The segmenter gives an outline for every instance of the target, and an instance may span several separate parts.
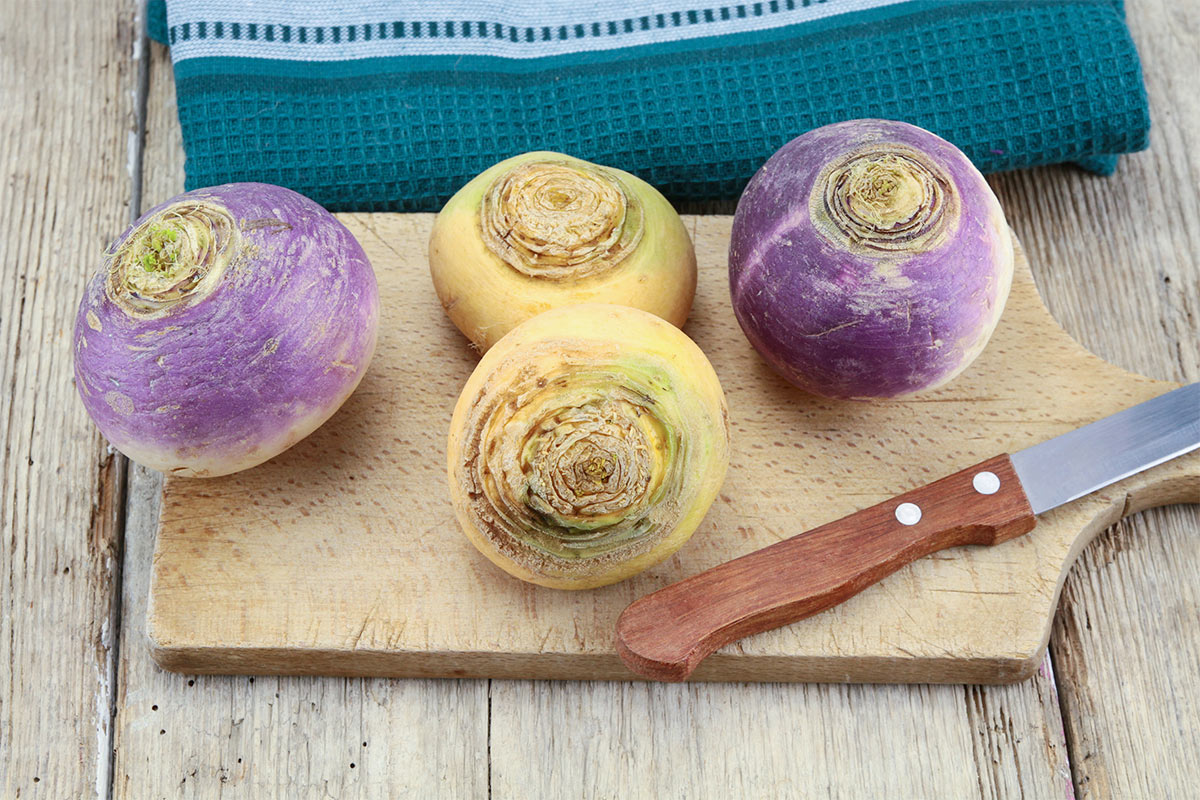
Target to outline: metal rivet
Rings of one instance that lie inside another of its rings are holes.
[[[982,471],[973,476],[973,487],[978,493],[988,495],[994,494],[1000,489],[1000,480],[997,475],[989,471]]]
[[[902,524],[909,526],[914,525],[919,522],[922,516],[922,512],[919,506],[915,504],[906,502],[901,504],[896,508],[895,515],[897,520]]]

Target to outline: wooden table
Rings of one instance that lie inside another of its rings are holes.
[[[1200,761],[1200,507],[1178,506],[1140,514],[1102,535],[1086,550],[1066,585],[1044,668],[1032,681],[1007,687],[576,683],[192,677],[162,672],[151,663],[143,631],[160,478],[112,453],[81,410],[71,379],[70,333],[78,297],[104,246],[141,210],[181,190],[183,169],[170,66],[165,50],[144,40],[137,0],[82,3],[0,0],[0,162],[4,183],[0,227],[3,448],[0,559],[0,797],[422,797],[542,797],[1147,798],[1196,796]],[[1175,0],[1133,0],[1127,9],[1144,62],[1154,121],[1151,151],[1122,159],[1117,175],[1103,180],[1066,166],[995,176],[992,181],[1029,253],[1039,285],[1054,315],[1085,345],[1117,364],[1154,377],[1195,381],[1200,369],[1200,4]]]

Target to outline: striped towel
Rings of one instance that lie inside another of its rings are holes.
[[[637,173],[678,203],[735,199],[758,166],[786,141],[818,125],[858,117],[902,118],[956,142],[984,172],[1071,161],[1103,174],[1115,169],[1116,155],[1146,147],[1149,118],[1140,67],[1119,0],[766,0],[755,2],[677,0],[415,1],[356,0],[150,0],[150,34],[171,46],[189,188],[240,180],[257,180],[292,187],[334,210],[434,211],[464,182],[496,161],[532,149],[556,150]]]

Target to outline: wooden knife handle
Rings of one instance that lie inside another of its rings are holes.
[[[791,623],[834,606],[920,557],[946,548],[968,544],[992,545],[1022,535],[1036,526],[1035,517],[1008,455],[1002,455],[861,511],[725,563],[640,598],[623,611],[617,623],[617,649],[623,661],[634,673],[656,680],[679,681],[686,679],[702,659],[731,641]]]

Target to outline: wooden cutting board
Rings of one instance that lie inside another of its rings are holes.
[[[789,387],[760,360],[740,332],[729,303],[725,268],[731,217],[688,217],[700,266],[697,299],[686,331],[708,353],[727,393],[732,425],[732,461],[722,494],[691,541],[673,557],[633,579],[598,590],[568,593],[525,584],[509,577],[476,552],[458,528],[448,500],[443,451],[451,410],[477,356],[443,315],[428,276],[426,246],[433,215],[341,215],[363,245],[378,274],[383,309],[378,353],[360,388],[341,411],[314,435],[265,465],[234,476],[204,480],[167,478],[154,559],[148,627],[154,659],[167,670],[220,673],[590,679],[632,679],[614,652],[614,620],[631,600],[678,579],[1004,452],[1012,452],[1175,388],[1116,368],[1081,348],[1049,317],[1021,255],[1009,303],[994,338],[980,359],[950,385],[908,400],[868,403],[825,401]],[[1040,661],[1062,582],[1075,557],[1096,533],[1143,507],[1200,499],[1199,451],[1043,515],[1033,533],[997,547],[952,549],[917,562],[831,611],[723,648],[702,663],[693,680],[1007,683],[1029,676]]]

